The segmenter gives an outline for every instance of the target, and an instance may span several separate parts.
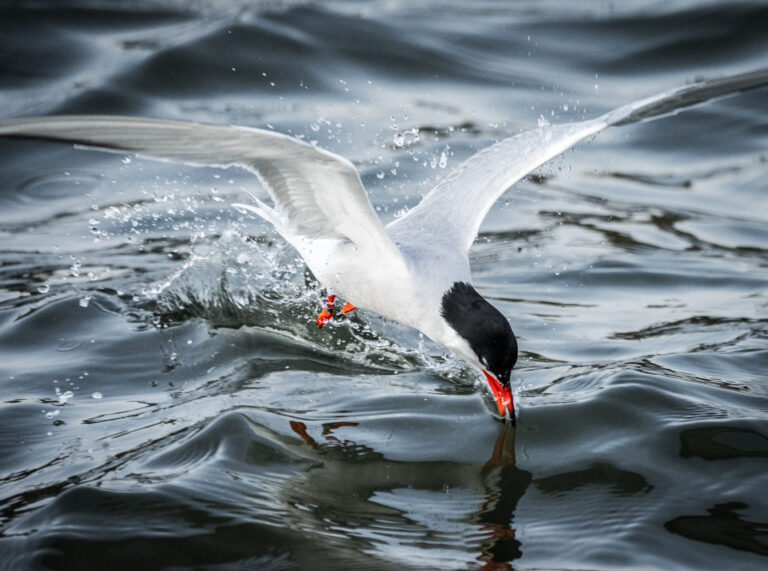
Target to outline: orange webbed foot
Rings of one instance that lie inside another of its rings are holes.
[[[315,322],[318,327],[322,327],[326,323],[332,318],[335,299],[335,295],[329,295],[328,297],[326,306],[318,316]]]
[[[356,307],[352,304],[348,302],[346,302],[340,312],[341,314],[345,314],[350,312],[356,309]]]
[[[318,327],[322,327],[326,323],[332,318],[332,313],[328,311],[325,307],[322,312],[318,316],[315,322]]]

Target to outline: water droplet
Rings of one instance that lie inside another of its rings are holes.
[[[74,395],[72,391],[67,391],[61,394],[60,394],[58,399],[60,404],[66,404]]]
[[[418,128],[414,128],[396,133],[393,138],[393,141],[396,147],[401,147],[414,144],[419,141],[419,132]]]
[[[101,399],[103,398],[102,393],[98,392],[95,392],[91,395],[93,399]]]
[[[43,284],[37,288],[37,291],[42,294],[45,294],[49,292],[50,290],[50,285],[46,284]]]

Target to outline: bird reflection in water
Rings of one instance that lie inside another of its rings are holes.
[[[359,426],[358,422],[340,421],[322,423],[317,439],[311,435],[312,430],[303,422],[291,421],[290,428],[312,449],[315,462],[305,473],[306,479],[286,493],[292,506],[301,512],[305,526],[307,516],[313,512],[314,525],[321,523],[358,541],[363,540],[365,553],[385,555],[389,560],[397,550],[420,551],[427,565],[433,553],[440,553],[441,565],[446,552],[452,552],[453,563],[480,564],[481,569],[512,569],[510,563],[522,556],[522,547],[513,524],[517,504],[533,479],[529,472],[517,468],[515,453],[515,428],[507,423],[501,425],[490,458],[482,465],[440,461],[394,461],[365,445],[337,435],[340,430]]]
[[[522,557],[521,544],[516,537],[516,530],[511,527],[518,501],[524,494],[532,479],[531,473],[517,468],[515,452],[515,429],[509,424],[502,424],[491,457],[482,468],[481,472],[486,488],[486,500],[478,519],[491,534],[491,542],[486,546],[478,559],[484,563],[482,569],[512,569],[508,562]]]

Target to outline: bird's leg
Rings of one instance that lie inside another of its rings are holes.
[[[352,311],[356,309],[356,307],[352,304],[350,302],[346,302],[340,312],[341,314],[345,314]]]
[[[321,327],[329,321],[333,316],[336,295],[332,294],[329,294],[327,300],[326,306],[318,316],[316,322],[317,327]],[[345,314],[357,309],[354,305],[349,302],[346,302],[340,311],[340,314]]]
[[[302,422],[296,421],[290,421],[290,425],[291,429],[303,439],[305,443],[315,448],[319,449],[320,447],[314,439],[308,434],[306,425]]]
[[[333,314],[333,311],[335,299],[336,296],[333,294],[328,295],[326,306],[318,316],[316,320],[316,325],[321,328],[326,322],[330,320]]]

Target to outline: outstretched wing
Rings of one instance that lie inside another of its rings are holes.
[[[234,166],[246,168],[257,174],[270,193],[275,205],[274,210],[283,230],[298,236],[314,238],[349,239],[364,248],[400,256],[370,204],[355,167],[344,158],[282,134],[259,129],[206,125],[188,122],[112,116],[53,116],[47,117],[13,119],[0,122],[0,136],[6,136],[64,141],[105,150],[130,152],[147,158],[223,168]]]
[[[392,235],[407,237],[413,240],[421,240],[428,236],[440,236],[443,243],[463,252],[468,251],[488,211],[505,190],[536,168],[580,141],[612,125],[624,125],[672,113],[695,104],[768,84],[768,68],[753,72],[700,82],[672,90],[631,103],[592,120],[541,127],[503,140],[476,153],[454,170],[429,193],[423,199],[420,204],[386,227]]]

